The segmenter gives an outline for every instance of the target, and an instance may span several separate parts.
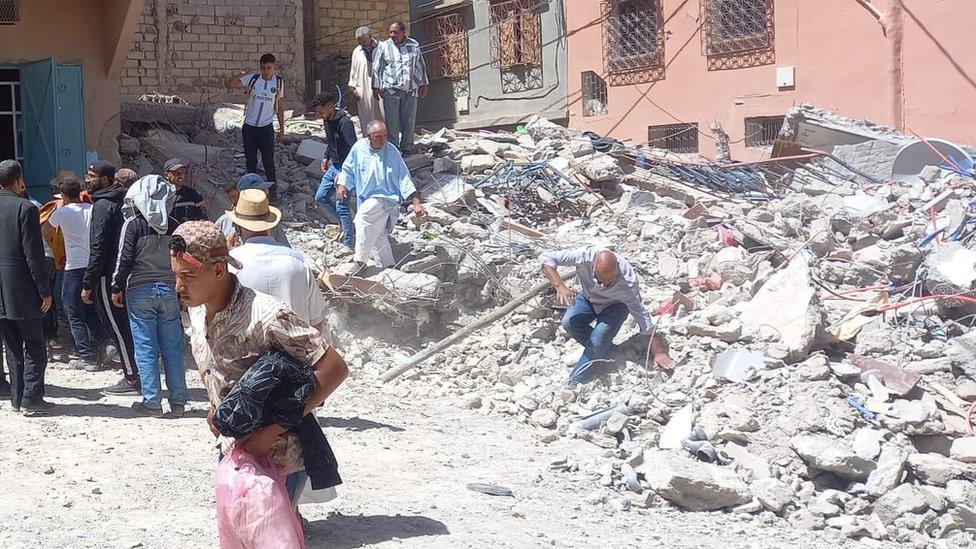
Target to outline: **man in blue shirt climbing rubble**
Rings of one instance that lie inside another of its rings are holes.
[[[568,307],[562,322],[564,329],[584,347],[584,352],[570,374],[570,385],[587,383],[602,373],[614,349],[613,340],[629,314],[633,316],[642,334],[651,337],[650,352],[656,365],[666,369],[673,364],[664,343],[654,332],[654,323],[643,304],[636,272],[629,262],[612,251],[596,245],[587,245],[580,247],[548,252],[542,255],[542,271],[555,288],[558,302]],[[578,294],[567,286],[555,268],[559,266],[574,266],[582,291]]]
[[[358,141],[348,153],[336,186],[336,201],[344,201],[350,191],[357,198],[358,208],[355,218],[355,242],[354,259],[361,268],[372,255],[381,268],[391,267],[395,262],[388,236],[392,231],[398,218],[400,204],[408,199],[412,202],[414,214],[419,218],[426,216],[418,193],[400,153],[388,140],[387,128],[384,122],[376,120],[369,124],[367,137]]]

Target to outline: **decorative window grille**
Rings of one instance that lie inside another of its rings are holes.
[[[701,0],[700,6],[702,14],[702,44],[703,54],[710,56],[723,56],[773,48],[774,41],[773,10],[773,0]]]
[[[607,84],[598,74],[592,71],[586,71],[581,73],[581,81],[583,108],[583,117],[599,116],[608,114],[607,91]]]
[[[746,147],[768,147],[772,146],[782,127],[786,116],[766,116],[764,117],[753,117],[745,119],[745,143]]]
[[[542,61],[541,28],[540,16],[537,10],[539,4],[538,0],[507,0],[490,4],[490,32],[492,67],[504,70],[529,66],[540,66]]]
[[[667,150],[678,153],[697,153],[699,149],[699,135],[697,123],[681,123],[677,124],[671,124],[651,126],[648,129],[648,141],[650,146]]]
[[[664,38],[660,0],[603,0],[604,62],[607,72],[624,72],[663,66],[664,52]]]
[[[428,24],[428,35],[431,45],[428,56],[431,72],[435,77],[452,78],[466,78],[469,70],[468,39],[463,13],[455,12],[433,18]]]
[[[21,0],[0,0],[0,25],[11,25],[21,22]]]

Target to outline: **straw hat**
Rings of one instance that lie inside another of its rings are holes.
[[[269,205],[268,197],[265,191],[258,189],[244,189],[240,194],[234,210],[225,212],[234,224],[253,232],[261,232],[271,230],[280,223],[282,215],[279,209]]]

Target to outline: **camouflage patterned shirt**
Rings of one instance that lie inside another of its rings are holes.
[[[269,349],[277,348],[312,366],[326,354],[328,346],[319,333],[276,298],[241,286],[234,276],[234,289],[227,307],[216,314],[210,322],[206,323],[206,306],[189,307],[191,349],[213,407],[219,405],[242,375]],[[273,444],[270,453],[277,465],[290,473],[304,469],[300,445],[297,435],[286,432]]]

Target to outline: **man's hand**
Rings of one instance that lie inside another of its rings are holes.
[[[278,425],[269,425],[243,438],[237,439],[237,443],[247,452],[255,456],[260,456],[268,453],[278,436],[285,431]]]
[[[576,299],[576,291],[563,284],[561,284],[555,288],[557,299],[557,303],[567,306],[572,306]]]
[[[373,88],[373,89],[372,93],[375,100],[379,101],[381,98],[381,92],[380,88]]]
[[[321,165],[321,169],[324,173],[328,171],[330,166],[330,161],[328,157],[322,159]]]
[[[348,192],[347,188],[344,185],[338,184],[336,186],[336,199],[338,203],[345,200],[347,196]]]
[[[421,98],[425,98],[427,95],[429,91],[429,86],[426,84],[418,86],[418,96]]]
[[[358,90],[358,88],[350,87],[349,90],[350,95],[354,98],[358,100],[361,99],[362,95]]]
[[[281,130],[280,128],[276,134],[276,142],[278,142],[279,143],[283,141],[284,135],[284,129],[282,128]]]
[[[91,289],[82,289],[81,294],[81,298],[83,302],[91,306],[93,303],[91,296]]]
[[[42,299],[42,302],[40,308],[42,314],[46,314],[52,308],[53,298],[49,296]]]
[[[421,204],[413,204],[413,210],[415,217],[419,219],[424,217],[428,214]]]
[[[120,292],[114,292],[111,297],[111,300],[114,306],[118,308],[123,308],[124,304],[124,294]]]
[[[673,369],[674,363],[667,352],[658,352],[653,354],[654,364],[656,368],[669,370]]]
[[[212,433],[215,437],[219,437],[220,433],[216,426],[214,421],[215,409],[212,405],[207,417],[208,424]]]

